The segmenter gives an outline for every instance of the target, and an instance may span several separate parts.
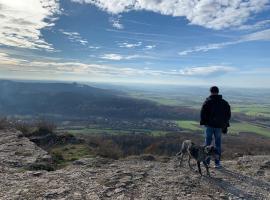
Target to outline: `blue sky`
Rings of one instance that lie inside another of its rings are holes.
[[[215,84],[224,86],[245,87],[270,87],[270,0],[120,0],[23,0],[0,0],[0,78],[7,78],[41,80],[62,80],[69,81],[155,83],[189,85],[210,85]]]

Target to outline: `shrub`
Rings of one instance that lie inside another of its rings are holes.
[[[108,158],[117,159],[118,159],[123,156],[123,154],[121,150],[117,144],[116,144],[111,140],[102,140],[97,150],[97,155]]]
[[[63,162],[64,160],[64,158],[61,152],[57,151],[53,151],[55,152],[51,152],[51,156],[52,156],[53,163],[59,164]]]
[[[55,131],[56,127],[56,125],[52,122],[42,120],[42,121],[37,122],[35,126],[36,126],[37,130],[40,134],[44,134],[53,133]]]
[[[40,170],[53,171],[55,170],[54,166],[48,163],[33,163],[26,167],[27,170]]]
[[[154,155],[163,156],[174,156],[180,149],[182,142],[187,139],[191,139],[195,143],[199,145],[204,145],[204,138],[202,134],[184,133],[179,133],[169,134],[165,136],[150,136],[145,134],[137,135],[102,135],[97,136],[91,135],[83,136],[87,142],[90,148],[97,152],[97,154],[101,156],[113,158],[126,157],[132,155],[150,154]],[[253,155],[269,154],[270,150],[270,138],[265,137],[254,134],[241,134],[237,136],[227,135],[222,137],[222,159],[230,159],[244,155],[254,154]]]
[[[30,134],[31,134],[31,126],[29,124],[22,122],[20,123],[15,123],[15,127],[18,131],[22,132],[23,135],[26,136]]]

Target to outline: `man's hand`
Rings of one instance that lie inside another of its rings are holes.
[[[223,129],[222,127],[222,132],[223,134],[227,134],[228,132],[228,127],[224,127]]]

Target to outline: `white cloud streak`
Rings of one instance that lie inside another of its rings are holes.
[[[91,75],[103,77],[109,76],[120,77],[128,77],[147,76],[145,77],[154,76],[183,76],[192,77],[190,76],[202,77],[214,75],[223,75],[226,73],[232,72],[236,70],[235,68],[226,66],[216,66],[196,67],[192,67],[176,70],[156,70],[148,68],[141,69],[126,67],[117,67],[108,65],[96,64],[90,64],[72,61],[72,62],[65,61],[65,62],[50,60],[40,60],[36,61],[20,59],[15,58],[8,54],[4,53],[0,53],[0,71],[4,70],[9,71],[16,71],[25,73],[29,73],[33,72],[38,73],[42,75],[47,74],[59,74],[66,75],[64,74],[77,75]]]
[[[232,67],[222,66],[209,66],[205,67],[194,67],[188,68],[181,70],[180,70],[177,72],[181,75],[192,76],[206,76],[215,74],[219,74],[231,72],[235,71],[236,69]]]
[[[219,43],[215,43],[199,46],[189,49],[182,51],[178,53],[181,56],[185,56],[191,53],[200,52],[206,52],[210,50],[220,49],[225,47],[228,46],[246,42],[257,41],[270,41],[270,29],[266,29],[266,30],[256,32],[242,36],[241,38],[235,41],[225,42]]]
[[[93,49],[96,50],[102,48],[99,46],[93,46],[92,45],[88,46],[89,49]]]
[[[87,40],[82,38],[81,35],[77,32],[71,32],[65,31],[61,29],[59,31],[63,34],[67,36],[70,41],[73,42],[78,43],[84,46],[85,46],[89,43],[88,42]]]
[[[191,53],[200,52],[206,52],[210,50],[220,49],[225,47],[231,45],[237,44],[242,42],[242,40],[237,40],[239,41],[230,42],[216,43],[210,44],[199,46],[186,50],[182,51],[178,53],[181,56],[185,56]]]
[[[146,45],[145,48],[147,50],[151,50],[157,47],[155,46],[157,45]]]
[[[112,26],[113,27],[117,29],[124,29],[124,26],[120,21],[121,16],[116,16],[118,17],[111,17],[110,20],[109,20]]]
[[[124,55],[112,53],[108,53],[110,54],[105,54],[99,57],[102,59],[109,60],[119,61],[122,60],[129,60],[137,58],[147,58],[147,56],[135,55]]]
[[[270,20],[268,19],[269,20],[264,20],[256,22],[257,23],[247,25],[243,25],[237,28],[239,30],[253,30],[264,29],[270,26]]]
[[[7,46],[19,47],[31,49],[43,49],[47,50],[52,51],[53,49],[52,45],[44,40],[42,35],[41,30],[53,26],[56,19],[55,16],[60,13],[59,8],[59,4],[58,0],[44,0],[40,1],[36,0],[0,0],[0,11],[1,15],[0,20],[0,44]]]
[[[118,54],[112,54],[114,53],[110,54],[105,54],[102,56],[100,58],[108,60],[114,60],[118,61],[123,59],[124,57],[122,55]]]
[[[245,35],[246,36],[243,36],[241,40],[244,42],[249,41],[269,41],[270,39],[270,29],[265,29],[267,30],[260,31]]]
[[[10,55],[6,53],[0,52],[0,65],[18,65],[22,63],[27,62],[26,60],[16,58],[10,57]]]
[[[164,15],[168,15],[176,17],[184,17],[189,20],[190,24],[198,25],[209,28],[218,30],[230,27],[238,27],[244,24],[253,14],[258,13],[268,8],[269,0],[71,0],[79,3],[86,3],[94,5],[103,10],[109,13],[114,14],[118,14],[135,10],[143,10],[155,12]]]
[[[124,42],[122,43],[117,44],[120,46],[118,47],[127,48],[132,48],[139,47],[143,44],[141,43],[143,42],[133,43]]]

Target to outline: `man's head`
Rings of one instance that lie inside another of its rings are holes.
[[[219,88],[216,86],[212,86],[210,89],[211,95],[218,95],[219,93]]]

